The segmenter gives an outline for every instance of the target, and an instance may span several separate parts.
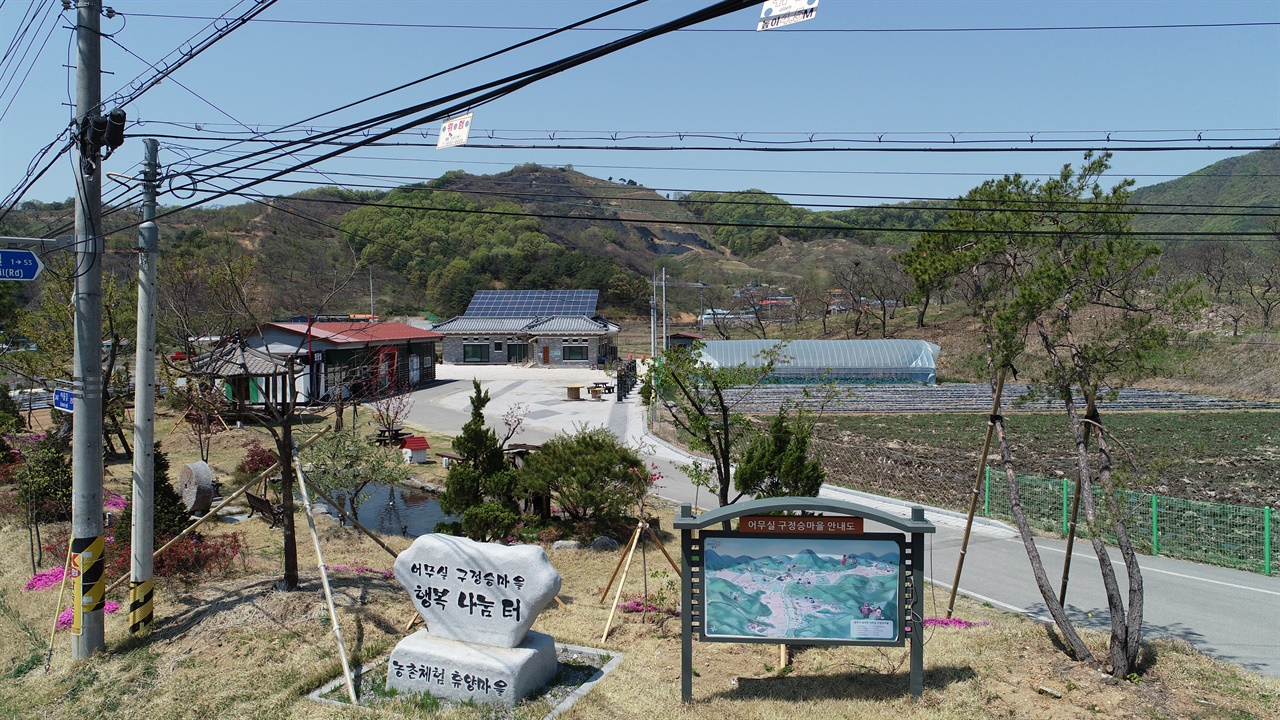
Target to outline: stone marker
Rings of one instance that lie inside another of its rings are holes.
[[[394,564],[395,577],[413,598],[414,605],[434,636],[512,648],[520,644],[538,614],[557,594],[561,586],[561,576],[551,565],[544,550],[536,545],[505,546],[493,543],[479,543],[465,538],[433,533],[418,537],[412,545],[398,556]]]
[[[555,551],[566,550],[576,550],[582,548],[582,544],[576,540],[558,540],[553,543],[551,550]]]
[[[511,705],[546,685],[554,676],[559,667],[553,638],[548,635],[531,631],[517,648],[507,648],[479,645],[435,637],[426,629],[401,640],[389,660],[387,686],[403,693],[430,693],[435,696],[457,701]]]
[[[393,568],[397,579],[409,592],[415,607],[428,627],[402,640],[391,654],[386,687],[409,693],[427,693],[451,700],[512,705],[552,680],[558,667],[554,640],[549,636],[529,630],[540,611],[556,596],[562,581],[541,547],[529,545],[505,546],[439,534],[422,535],[397,557]]]

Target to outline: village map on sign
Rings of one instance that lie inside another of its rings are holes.
[[[900,545],[893,539],[874,539],[716,536],[708,532],[704,545],[704,635],[716,638],[738,638],[819,639],[892,642],[898,640],[899,624]]]

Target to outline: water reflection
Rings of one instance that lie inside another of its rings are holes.
[[[397,486],[370,484],[360,493],[357,510],[354,514],[357,520],[368,529],[387,534],[396,534],[413,537],[432,532],[437,522],[454,521],[460,519],[446,514],[440,508],[434,496],[426,492]],[[350,499],[345,493],[337,492],[332,495],[335,501],[342,504],[347,513],[352,513]]]

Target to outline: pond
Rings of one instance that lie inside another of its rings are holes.
[[[364,527],[377,532],[414,537],[433,532],[435,525],[442,521],[455,521],[459,518],[444,514],[433,494],[405,487],[369,484],[361,494],[355,517]],[[333,499],[344,505],[344,510],[351,513],[350,500],[342,493],[334,493]]]

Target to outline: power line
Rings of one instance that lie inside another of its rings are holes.
[[[839,203],[807,203],[800,205],[784,202],[776,203],[760,200],[708,199],[685,197],[668,198],[661,196],[646,198],[584,193],[524,192],[516,190],[488,190],[445,186],[417,188],[413,187],[343,183],[336,187],[388,190],[447,192],[503,198],[527,198],[552,204],[597,208],[605,210],[658,213],[634,207],[610,206],[565,202],[554,199],[615,201],[622,200],[646,203],[720,205],[803,209],[816,207],[827,208],[826,212],[845,210],[867,210],[901,212],[981,212],[987,208],[949,205],[874,205]],[[1216,205],[1197,204],[1133,203],[1128,210],[1089,209],[1087,202],[1071,201],[1051,202],[1010,200],[1036,206],[1022,209],[1002,210],[1006,212],[1040,213],[1045,206],[1061,205],[1070,212],[1082,215],[1169,216],[1280,218],[1280,212],[1213,212],[1213,210],[1280,210],[1280,206]],[[956,198],[842,195],[826,195],[830,198],[888,199],[911,202],[954,202]],[[688,191],[726,196],[746,196],[746,191],[717,192],[713,191]],[[314,181],[281,179],[277,182],[322,186]],[[629,186],[618,186],[620,193],[636,192]],[[219,178],[246,179],[242,176],[225,174]],[[1172,208],[1168,210],[1151,210],[1162,207]],[[784,194],[766,193],[780,197]]]
[[[628,224],[649,225],[669,225],[672,221],[667,219],[655,220],[589,217],[569,214],[506,211],[483,209],[468,209],[440,206],[403,205],[392,203],[346,200],[331,198],[317,198],[289,197],[245,192],[238,189],[224,192],[248,199],[258,198],[406,210],[483,215],[589,221],[612,220]],[[853,233],[862,232],[893,232],[918,233],[924,230],[909,228],[843,226],[792,223],[752,222],[694,218],[680,221],[682,224],[715,227],[732,227],[785,230],[823,230]],[[1203,232],[1199,231],[1127,231],[1124,235],[1136,237],[1171,238],[1261,238],[1276,239],[1276,233],[1268,231]],[[965,230],[946,228],[935,228],[926,231],[939,234],[1006,235],[1004,230]],[[1030,236],[1055,236],[1061,233],[1055,230],[1019,230],[1016,234]]]
[[[541,80],[675,30],[722,16],[754,5],[753,0],[722,0],[705,8],[639,33],[607,43],[553,62],[457,93],[416,105],[370,121],[365,124],[377,124],[396,117],[402,118],[449,103],[454,104],[407,121],[401,125],[352,144],[329,152],[289,169],[274,172],[229,191],[221,191],[187,207],[215,200],[275,179],[291,172],[340,155],[367,144],[381,141],[392,135],[456,114],[464,109],[478,107],[508,95]],[[259,161],[247,166],[252,167],[264,161]],[[210,170],[213,166],[207,166],[201,170]],[[180,208],[165,213],[177,212]]]
[[[1121,31],[1130,30],[1162,30],[1269,27],[1280,25],[1280,22],[1257,22],[1109,25],[985,27],[933,28],[792,28],[780,29],[774,32],[813,34],[890,34],[938,33],[1031,32]],[[269,18],[255,21],[260,23],[273,24],[405,29],[477,30],[500,31],[540,31],[552,29],[547,27],[523,25],[446,24],[408,23],[386,23],[362,21],[335,21]],[[687,28],[679,31],[685,33],[755,33],[753,28]],[[130,16],[163,19],[202,20],[214,19],[202,16],[133,12]],[[639,28],[613,27],[578,28],[583,31],[606,32],[638,32]]]

